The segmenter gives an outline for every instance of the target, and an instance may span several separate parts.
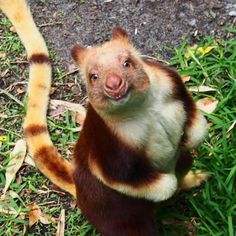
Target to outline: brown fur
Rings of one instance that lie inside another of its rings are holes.
[[[40,64],[44,63],[49,64],[51,63],[51,61],[48,56],[42,53],[39,53],[31,55],[29,59],[29,63],[35,63]]]
[[[47,132],[47,127],[43,125],[34,124],[34,125],[29,126],[24,129],[24,135],[27,137],[31,136],[35,136],[45,132]]]
[[[186,114],[187,120],[186,118],[185,126],[184,130],[188,129],[187,128],[192,126],[197,113],[197,108],[195,103],[192,97],[186,88],[180,77],[174,70],[170,68],[165,66],[159,62],[148,59],[144,59],[144,62],[151,66],[156,67],[164,71],[165,71],[168,76],[172,81],[173,87],[174,98],[181,101],[183,104]],[[184,134],[182,138],[182,144],[186,143],[188,138],[185,131]]]
[[[116,28],[113,28],[112,33],[112,38],[115,39],[121,39],[119,38],[124,39],[128,39],[128,36],[127,32],[123,29],[118,27],[114,27]]]
[[[68,172],[68,171],[63,164],[65,160],[62,157],[59,162],[58,158],[57,153],[54,147],[52,146],[45,146],[41,148],[40,148],[35,155],[36,160],[40,161],[39,162],[44,162],[44,166],[48,168],[47,169],[60,179],[70,184],[73,184],[74,182],[72,175],[72,173]],[[44,159],[41,161],[40,160],[40,159]]]
[[[95,111],[91,105],[89,105],[87,116],[84,123],[83,132],[84,137],[87,141],[89,150],[89,153],[87,157],[88,161],[95,161],[102,171],[105,176],[112,182],[112,181],[131,184],[135,186],[139,187],[148,183],[152,181],[153,178],[158,178],[158,173],[148,161],[144,151],[142,150],[135,150],[130,147],[126,146],[107,126],[101,118]],[[76,156],[75,156],[76,160],[81,158]]]
[[[112,178],[122,181],[131,181],[134,185],[144,181],[143,178],[151,178],[152,172],[151,167],[147,166],[141,155],[137,156],[135,151],[118,144],[119,140],[116,139],[106,126],[103,121],[89,104],[88,111],[80,137],[75,147],[74,154],[74,159],[76,168],[74,172],[74,178],[76,183],[78,204],[82,211],[89,220],[98,230],[103,236],[152,236],[157,235],[154,223],[154,214],[155,204],[146,200],[132,198],[110,189],[100,182],[96,177],[91,174],[88,164],[88,158],[92,152],[91,158],[95,158],[100,161],[108,175],[112,174]],[[106,160],[109,156],[110,160]]]
[[[43,90],[47,89],[47,86],[43,84],[39,84],[36,86],[40,89],[44,89]]]
[[[180,153],[180,157],[179,157],[177,162],[176,165],[176,169],[175,167],[176,174],[178,178],[180,184],[182,178],[186,175],[191,168],[193,163],[193,159],[189,151],[184,151],[183,149]]]

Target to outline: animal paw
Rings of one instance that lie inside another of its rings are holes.
[[[201,185],[201,184],[207,180],[208,176],[208,175],[205,171],[201,170],[195,170],[197,171],[191,170],[183,177],[183,178],[180,183],[180,188],[183,190],[189,190],[195,187],[197,187]]]

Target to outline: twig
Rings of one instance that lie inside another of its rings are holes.
[[[14,85],[23,84],[27,84],[27,82],[23,81],[17,81],[19,82],[15,82],[9,86],[4,90],[2,91],[8,91],[12,89],[12,87],[16,86]],[[4,92],[0,91],[0,94]]]
[[[17,103],[21,106],[24,107],[24,104],[14,96],[6,91],[2,89],[0,89],[0,93],[2,93],[6,95]]]
[[[44,27],[57,25],[61,25],[64,23],[60,22],[54,22],[52,23],[45,23],[38,26],[40,27]]]
[[[158,59],[154,57],[145,55],[141,55],[141,57],[150,59],[160,62],[164,63],[168,65],[169,63],[167,61],[160,59]]]
[[[74,70],[65,74],[60,77],[59,76],[59,80],[63,79],[63,78],[72,74],[74,74],[74,73],[79,71],[79,69],[78,68]]]
[[[22,136],[10,130],[0,127],[0,130],[3,131],[8,132],[17,136],[21,138]]]
[[[82,105],[88,98],[88,96],[85,96],[84,99],[83,97],[79,103],[80,104]]]
[[[24,60],[22,61],[11,61],[11,64],[28,64],[28,61]]]

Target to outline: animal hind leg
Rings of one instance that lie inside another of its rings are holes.
[[[192,188],[200,186],[207,178],[208,176],[206,172],[202,170],[191,170],[193,159],[189,151],[181,151],[179,159],[177,162],[176,167],[176,174],[178,179],[179,185],[179,190],[189,190]]]
[[[208,176],[206,172],[202,170],[190,170],[182,179],[180,182],[180,188],[183,190],[189,190],[195,187],[197,187],[201,185],[201,184],[207,180]]]

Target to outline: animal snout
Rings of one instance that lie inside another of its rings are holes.
[[[118,91],[117,92],[121,89],[124,84],[124,82],[122,78],[115,74],[112,74],[108,76],[107,77],[105,81],[105,84],[104,89],[108,92],[114,92]]]
[[[104,85],[104,91],[105,93],[108,97],[113,99],[118,100],[124,97],[126,94],[128,88],[128,84],[126,80],[115,74],[111,74],[107,76]]]

